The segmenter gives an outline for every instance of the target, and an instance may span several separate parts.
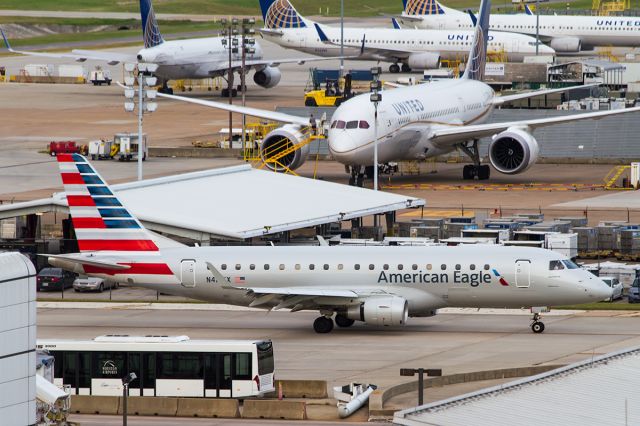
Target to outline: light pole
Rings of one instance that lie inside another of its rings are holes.
[[[424,401],[424,374],[426,373],[427,376],[442,376],[442,369],[427,369],[421,368],[415,369],[407,368],[400,369],[400,376],[413,376],[418,373],[418,406],[423,405]]]
[[[246,54],[255,54],[255,39],[252,37],[255,35],[255,31],[253,27],[255,24],[255,18],[243,18],[242,25],[242,55],[241,80],[242,106],[245,106],[246,90],[246,86],[245,82],[246,78],[246,71],[245,67],[246,59]],[[245,149],[246,139],[246,115],[242,114],[242,148]]]
[[[228,56],[227,87],[229,104],[232,105],[233,93],[233,81],[234,79],[232,62],[233,60],[233,55],[238,53],[238,39],[237,37],[239,33],[238,26],[238,18],[232,18],[228,20],[224,17],[221,21],[223,28],[221,34],[224,38],[221,40],[223,47],[228,48]],[[232,138],[233,134],[232,123],[232,112],[229,112],[229,148],[232,148]]]
[[[539,42],[540,44],[539,35],[539,0],[536,0],[535,9],[536,7],[536,56],[538,56],[539,52]]]
[[[138,180],[142,180],[143,175],[142,166],[142,162],[146,155],[147,149],[146,144],[143,140],[142,123],[144,114],[153,112],[157,110],[157,103],[153,101],[157,98],[157,90],[148,88],[157,85],[157,79],[153,74],[158,68],[158,64],[146,63],[127,63],[124,65],[125,71],[125,96],[126,100],[124,105],[127,112],[135,112],[136,107],[135,100],[136,94],[138,103],[137,107],[138,119],[138,142],[137,159],[138,165],[137,176]],[[138,86],[137,91],[134,87],[137,79]]]
[[[378,105],[382,100],[382,95],[380,92],[382,88],[380,78],[381,70],[380,66],[371,68],[372,79],[370,86],[371,91],[370,100],[374,105],[374,161],[373,169],[374,175],[374,190],[378,191]]]
[[[126,376],[122,378],[123,388],[123,426],[127,426],[127,407],[128,391],[130,383],[137,379],[136,373],[132,372]]]
[[[341,0],[340,7],[340,32],[341,36],[340,45],[340,66],[339,79],[344,75],[344,57],[343,59],[344,53],[344,0]]]

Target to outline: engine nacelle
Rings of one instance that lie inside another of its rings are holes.
[[[412,69],[424,70],[429,69],[434,69],[439,68],[440,62],[440,55],[436,53],[426,52],[421,53],[414,53],[409,56],[407,62],[408,66]]]
[[[310,137],[310,127],[291,124],[287,124],[270,132],[264,139],[260,148],[260,155],[267,168],[276,171],[285,171],[284,167],[294,170],[302,165],[307,159],[309,152],[309,143],[294,150],[295,145],[299,144]]]
[[[539,146],[535,138],[528,132],[520,128],[512,127],[494,137],[489,146],[489,159],[493,167],[498,171],[505,174],[516,174],[524,172],[537,161],[539,150]]]
[[[552,38],[550,45],[556,52],[571,53],[579,52],[581,49],[581,41],[579,38],[571,37],[562,37],[558,38]]]
[[[388,326],[405,325],[408,317],[408,303],[406,299],[397,296],[369,297],[364,302],[359,305],[349,307],[346,314],[347,318],[360,321],[364,321],[368,324],[379,326]]]
[[[253,78],[255,83],[260,86],[264,88],[272,88],[276,86],[280,82],[281,78],[281,71],[276,67],[267,67],[255,72]]]

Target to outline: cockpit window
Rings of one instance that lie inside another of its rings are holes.
[[[358,128],[358,121],[350,121],[346,123],[346,128],[349,129],[354,129]]]
[[[345,124],[346,124],[344,121],[340,120],[339,119],[336,123],[336,128],[340,129],[344,129],[345,128]]]
[[[335,128],[337,123],[337,122],[338,121],[334,120],[331,125],[330,127],[333,128]]]
[[[562,262],[566,267],[568,269],[579,269],[579,266],[572,261],[570,260],[563,260]]]
[[[363,120],[360,120],[359,123],[359,128],[362,129],[368,129],[370,126],[368,122]]]
[[[553,260],[555,261],[550,261],[549,270],[561,270],[565,269],[564,265],[563,265],[562,261],[558,260]]]

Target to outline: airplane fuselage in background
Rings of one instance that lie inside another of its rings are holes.
[[[207,247],[163,249],[159,258],[156,253],[152,258],[166,263],[173,272],[163,275],[119,274],[115,275],[89,274],[173,294],[211,302],[247,306],[256,298],[242,287],[297,289],[304,294],[304,288],[322,288],[328,291],[338,289],[362,294],[362,298],[314,297],[317,306],[355,305],[377,294],[381,296],[398,296],[407,300],[409,316],[427,316],[435,314],[435,309],[447,306],[516,308],[532,306],[547,306],[603,300],[610,295],[610,289],[595,276],[582,269],[550,270],[551,261],[567,261],[562,255],[544,249],[484,246],[433,247]],[[225,283],[218,282],[206,263],[213,265],[225,278]]]
[[[479,124],[486,120],[493,107],[494,92],[491,87],[479,81],[464,79],[451,79],[382,91],[382,101],[378,107],[377,133],[378,145],[378,158],[380,163],[405,160],[423,159],[437,156],[456,150],[453,144],[438,145],[431,142],[429,138],[429,129],[440,125],[457,126],[472,124]],[[329,147],[334,158],[344,164],[357,165],[373,165],[374,142],[376,133],[374,116],[375,111],[368,94],[362,94],[344,102],[333,114],[331,127],[329,131]],[[357,121],[367,121],[369,128],[341,128],[340,121],[346,123]]]
[[[582,50],[597,46],[636,47],[640,46],[640,18],[636,17],[610,16],[595,16],[539,15],[539,33],[542,41],[554,41],[559,44],[564,37],[566,44],[570,44],[570,39],[574,38],[580,41]],[[460,30],[473,28],[473,24],[467,14],[461,12],[422,16],[422,21],[407,20],[406,24],[428,29]],[[511,15],[492,14],[490,18],[490,29],[495,31],[505,31],[535,36],[536,32],[536,16],[523,14]],[[564,51],[557,46],[552,45],[559,54]]]
[[[219,68],[219,63],[228,63],[229,57],[229,51],[222,43],[223,37],[211,37],[207,38],[166,41],[155,47],[141,49],[138,53],[138,60],[146,62],[155,63],[159,65],[156,75],[163,80],[211,78],[226,74],[225,70],[213,74],[210,70]],[[255,53],[246,55],[246,61],[262,59],[262,50],[257,42],[255,48]],[[241,53],[232,54],[232,61],[241,61]]]
[[[468,54],[473,38],[472,30],[432,31],[409,29],[395,29],[377,28],[369,29],[344,27],[345,56],[360,56],[360,48],[364,36],[366,48],[374,49],[407,50],[407,54],[399,54],[395,59],[392,54],[372,53],[366,52],[356,59],[392,61],[408,57],[410,53],[434,52],[440,54],[440,59],[449,60],[464,60]],[[267,31],[262,33],[264,38],[284,47],[324,57],[340,55],[340,46],[323,43],[312,25],[302,28],[277,29],[282,35],[273,34]],[[493,31],[489,36],[488,52],[506,52],[509,61],[520,62],[526,57],[535,55],[535,38],[518,34],[507,34]],[[340,44],[340,28],[322,26],[323,30],[332,42]],[[541,46],[540,55],[554,55],[554,51],[546,46]]]

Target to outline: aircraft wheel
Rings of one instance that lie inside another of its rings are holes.
[[[402,65],[401,69],[403,73],[407,73],[411,72],[411,68],[406,64],[402,64]]]
[[[355,322],[355,320],[347,318],[347,317],[340,315],[336,315],[335,320],[335,322],[338,327],[345,328],[352,326]]]
[[[332,332],[334,325],[333,319],[322,316],[316,319],[313,324],[314,332],[321,334]]]
[[[532,331],[537,334],[541,333],[544,331],[545,327],[544,323],[540,321],[535,321],[531,326]]]
[[[465,165],[463,168],[463,180],[470,180],[474,178],[474,173],[473,175],[474,167],[475,166],[469,165]]]
[[[391,64],[389,67],[389,72],[392,73],[399,73],[400,71],[400,66],[397,64]]]
[[[490,166],[488,165],[480,165],[478,169],[478,179],[481,180],[488,180],[490,176]]]

